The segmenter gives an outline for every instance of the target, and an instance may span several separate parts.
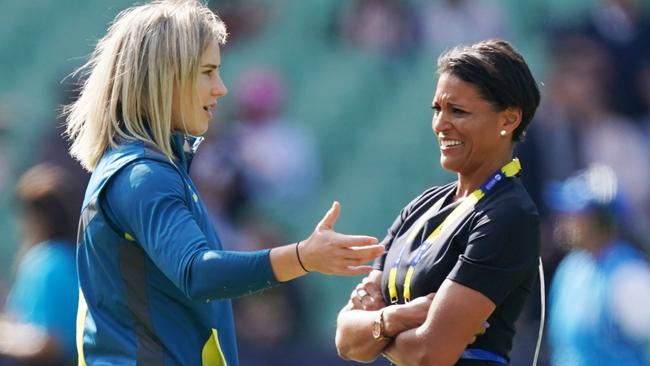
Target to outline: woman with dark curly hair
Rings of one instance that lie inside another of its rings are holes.
[[[375,270],[353,291],[349,302],[339,314],[336,342],[339,353],[343,358],[367,362],[382,354],[397,365],[507,365],[515,331],[514,325],[521,312],[535,279],[540,247],[539,219],[536,207],[518,177],[521,167],[518,159],[512,157],[514,146],[521,141],[540,101],[537,85],[523,57],[503,40],[486,40],[473,45],[451,49],[438,59],[438,85],[432,102],[433,114],[432,128],[440,147],[442,167],[458,174],[458,180],[443,186],[430,188],[407,205],[400,213],[383,241],[387,252],[376,261]]]

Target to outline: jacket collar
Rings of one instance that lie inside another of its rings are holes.
[[[171,137],[171,146],[175,157],[177,161],[185,170],[189,172],[192,160],[199,146],[204,139],[202,136],[194,136],[177,131],[173,131]]]

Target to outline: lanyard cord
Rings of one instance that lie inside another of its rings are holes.
[[[539,266],[540,292],[540,306],[541,304],[540,313],[540,322],[537,341],[532,365],[535,366],[537,365],[543,335],[543,331],[545,320],[545,281],[542,261],[540,256],[539,259]]]
[[[405,277],[403,293],[404,301],[409,302],[411,298],[410,284],[413,274],[418,263],[423,255],[432,245],[444,230],[455,227],[474,207],[497,183],[507,177],[512,177],[518,174],[521,170],[521,166],[519,160],[515,158],[490,177],[486,182],[464,199],[460,203],[426,239],[420,246],[415,256],[411,261]],[[413,243],[416,236],[426,221],[438,211],[444,201],[444,197],[437,202],[422,216],[416,222],[408,232],[407,241],[389,272],[389,278],[388,285],[391,305],[398,302],[396,282],[397,276],[397,270],[405,250],[406,246]]]

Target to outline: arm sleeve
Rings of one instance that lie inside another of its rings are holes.
[[[486,296],[498,306],[507,296],[513,290],[534,274],[538,260],[540,243],[539,230],[539,220],[537,214],[524,212],[523,210],[504,203],[478,215],[472,227],[465,250],[448,276],[449,279],[478,291]]]
[[[129,165],[116,174],[111,183],[106,189],[104,197],[104,206],[109,217],[118,228],[131,235],[157,267],[188,297],[198,299],[230,298],[249,294],[278,283],[272,271],[268,250],[248,252],[240,252],[216,250],[208,244],[207,240],[187,205],[183,180],[174,168],[164,163],[148,160],[140,160]]]

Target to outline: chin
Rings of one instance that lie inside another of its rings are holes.
[[[186,133],[187,133],[194,136],[200,136],[204,135],[207,131],[208,130],[208,126],[207,123],[203,126],[193,126],[187,129]]]
[[[458,164],[456,164],[452,161],[443,157],[441,157],[440,160],[440,164],[442,168],[449,171],[454,173],[458,173],[460,169],[459,168]]]

